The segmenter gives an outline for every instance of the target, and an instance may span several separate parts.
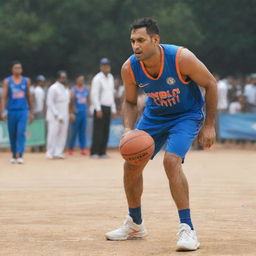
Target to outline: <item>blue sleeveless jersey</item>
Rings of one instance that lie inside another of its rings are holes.
[[[87,100],[88,94],[88,90],[85,86],[82,90],[80,90],[75,86],[74,85],[73,90],[72,88],[75,98],[75,105],[77,114],[79,112],[85,112],[87,107]]]
[[[7,78],[9,86],[8,87],[8,97],[7,110],[26,110],[28,109],[27,94],[27,78],[22,76],[22,79],[20,84],[15,84],[11,75]]]
[[[160,44],[161,52],[161,65],[159,74],[157,78],[151,77],[147,72],[142,62],[136,59],[135,55],[131,55],[130,60],[131,70],[134,76],[135,81],[138,87],[142,88],[148,97],[147,96],[146,106],[143,115],[151,119],[159,120],[174,119],[179,116],[186,115],[193,116],[194,113],[195,117],[203,118],[202,108],[204,104],[204,100],[200,89],[196,83],[192,81],[184,81],[179,71],[178,59],[179,53],[182,48],[175,45]]]

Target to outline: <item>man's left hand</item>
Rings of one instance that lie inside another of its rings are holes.
[[[31,113],[29,115],[29,123],[32,123],[34,119],[34,115],[35,114]]]
[[[215,127],[212,125],[203,125],[203,126],[199,134],[199,142],[201,146],[205,149],[208,149],[214,144],[216,137]]]

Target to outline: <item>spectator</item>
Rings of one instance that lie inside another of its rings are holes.
[[[96,74],[92,81],[91,97],[91,101],[93,105],[94,110],[93,123],[93,133],[91,151],[91,157],[96,158],[104,158],[108,157],[106,151],[109,134],[111,115],[116,113],[116,107],[114,99],[114,79],[111,73],[110,74],[111,69],[110,60],[106,58],[102,58],[100,62],[100,73]]]
[[[71,99],[74,103],[75,108],[74,110],[75,114],[74,119],[71,119],[72,124],[71,125],[71,134],[68,146],[69,147],[68,154],[71,155],[73,154],[73,150],[74,148],[77,135],[78,135],[79,141],[79,145],[81,150],[81,154],[84,155],[88,155],[88,151],[86,149],[86,133],[87,111],[87,107],[88,89],[85,85],[85,79],[83,75],[79,75],[76,79],[76,84],[71,90]]]
[[[242,94],[242,90],[241,85],[240,85],[238,80],[231,76],[230,75],[227,79],[228,87],[229,87],[228,94],[228,99],[229,103],[234,102],[232,101],[236,101],[237,97],[241,95]]]
[[[247,98],[243,95],[241,95],[237,97],[236,100],[231,103],[230,102],[229,111],[230,114],[243,113],[248,112],[248,105]]]
[[[57,74],[57,80],[54,84],[50,86],[47,96],[47,112],[46,116],[48,128],[47,141],[47,148],[46,157],[49,159],[57,158],[58,159],[63,159],[64,157],[63,153],[67,138],[68,127],[69,119],[69,111],[70,95],[69,91],[67,87],[67,73],[64,71],[59,71]]]
[[[215,78],[217,82],[218,98],[218,103],[217,108],[219,113],[226,113],[228,109],[228,85],[225,80],[220,80],[220,79],[219,75],[215,75]]]
[[[118,114],[122,113],[121,112],[122,103],[124,98],[124,86],[121,82],[123,81],[119,78],[121,77],[116,76],[114,80],[115,86],[115,99],[117,111]]]
[[[244,94],[247,98],[249,105],[249,112],[256,112],[256,74],[253,74],[248,77],[247,78],[246,82],[247,82],[244,89]]]
[[[44,118],[45,102],[45,92],[44,88],[45,82],[45,77],[42,75],[38,75],[36,78],[36,83],[34,87],[33,93],[34,97],[34,111],[35,119],[40,119]]]

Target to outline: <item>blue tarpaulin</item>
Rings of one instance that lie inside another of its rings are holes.
[[[219,138],[222,139],[236,139],[255,140],[256,142],[256,113],[241,113],[237,114],[219,114],[218,119],[219,117]]]

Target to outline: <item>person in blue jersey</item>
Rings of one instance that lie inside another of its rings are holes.
[[[73,151],[75,144],[76,139],[78,134],[78,136],[80,149],[81,149],[81,154],[84,155],[88,155],[88,151],[86,149],[86,131],[87,113],[87,109],[88,89],[85,85],[85,79],[83,75],[80,75],[76,77],[76,84],[71,90],[71,99],[74,103],[75,111],[74,109],[75,114],[71,121],[71,132],[70,139],[68,145],[68,153],[69,155],[73,155]]]
[[[188,182],[182,170],[182,163],[197,134],[200,142],[204,148],[210,148],[215,140],[215,122],[217,99],[216,81],[206,67],[192,52],[185,48],[166,44],[160,44],[159,30],[155,21],[149,18],[144,18],[133,23],[131,27],[131,44],[134,54],[123,64],[121,72],[125,87],[125,98],[123,107],[125,131],[124,136],[132,130],[136,122],[137,110],[137,90],[142,87],[147,96],[146,105],[142,116],[135,129],[144,130],[152,136],[155,142],[155,148],[154,157],[162,147],[166,144],[163,162],[168,179],[172,196],[176,204],[180,221],[177,245],[177,250],[195,250],[199,248],[199,242],[191,220],[190,211]],[[143,181],[142,172],[147,163],[136,165],[124,162],[124,184],[129,210],[129,214],[126,219],[123,226],[113,231],[106,233],[106,238],[110,240],[124,240],[143,237],[147,234],[141,214],[141,199],[143,188]],[[205,89],[206,111],[205,120],[203,111],[204,101],[199,86]]]
[[[7,120],[9,136],[12,154],[11,163],[17,163],[22,164],[24,160],[23,159],[23,155],[25,147],[25,142],[26,138],[25,135],[28,116],[31,123],[34,117],[33,112],[32,102],[30,94],[30,79],[22,76],[22,64],[18,61],[14,61],[12,65],[12,75],[8,77],[4,80],[3,86],[2,105],[1,103],[2,111],[2,120],[6,121]]]

